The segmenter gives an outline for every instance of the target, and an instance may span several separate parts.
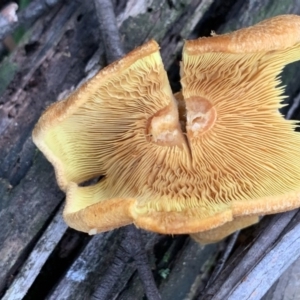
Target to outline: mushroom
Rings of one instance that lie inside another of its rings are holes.
[[[67,194],[64,218],[68,225],[78,230],[93,234],[133,223],[139,227],[159,233],[172,234],[190,233],[197,240],[204,243],[217,241],[236,230],[250,225],[258,221],[258,216],[290,210],[300,206],[300,135],[294,131],[297,122],[285,120],[278,110],[281,106],[283,89],[278,76],[285,65],[300,59],[300,17],[292,15],[283,15],[262,22],[254,26],[226,34],[186,42],[183,51],[183,61],[181,67],[182,92],[173,96],[156,41],[150,41],[129,53],[126,57],[108,66],[66,99],[50,106],[41,117],[33,131],[33,141],[54,166],[58,185]],[[83,182],[100,176],[98,183],[82,186]]]

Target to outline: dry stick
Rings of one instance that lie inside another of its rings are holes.
[[[109,64],[123,57],[125,54],[121,41],[118,28],[113,6],[111,0],[94,0],[94,4],[96,9],[97,16],[100,24],[101,32],[106,54],[107,63]]]
[[[143,246],[141,234],[132,224],[121,229],[123,236],[120,246],[108,270],[103,278],[99,286],[93,295],[91,299],[107,299],[112,289],[130,258],[134,258],[138,272],[143,284],[147,296],[149,300],[155,300],[160,299],[160,296],[154,280],[152,272],[150,268],[146,252]],[[125,55],[120,38],[112,3],[110,0],[94,0],[96,10],[99,21],[104,45],[106,51],[107,63],[111,63]]]

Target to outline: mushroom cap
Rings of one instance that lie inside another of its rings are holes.
[[[278,110],[283,97],[278,76],[286,64],[300,59],[300,17],[291,15],[275,17],[248,28],[224,35],[189,41],[185,43],[181,68],[182,93],[172,94],[156,42],[151,41],[131,52],[127,56],[104,69],[65,100],[55,103],[46,110],[33,131],[33,141],[54,166],[58,184],[67,195],[64,217],[70,227],[92,234],[133,223],[139,227],[156,232],[169,234],[194,233],[208,231],[201,240],[214,240],[216,236],[222,237],[233,230],[257,221],[257,216],[290,210],[300,206],[300,135],[294,131],[296,123],[284,119]],[[102,178],[95,184],[82,187],[83,182],[98,177]],[[219,233],[212,231],[220,227]]]
[[[280,15],[263,21],[250,27],[245,28],[229,33],[220,35],[214,34],[213,37],[203,37],[195,40],[191,40],[186,43],[184,51],[188,54],[194,54],[196,55],[202,53],[214,52],[233,53],[241,53],[241,54],[265,51],[281,50],[297,44],[299,42],[300,34],[299,16],[295,15]]]

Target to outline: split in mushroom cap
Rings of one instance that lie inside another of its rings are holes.
[[[286,64],[300,59],[300,16],[277,16],[251,27],[228,34],[185,42],[181,72],[182,94],[172,95],[156,42],[151,41],[131,52],[126,57],[104,69],[68,98],[49,107],[40,119],[33,132],[33,140],[54,166],[59,186],[67,193],[67,202],[64,213],[65,221],[76,230],[94,233],[108,230],[131,223],[148,230],[172,234],[206,232],[197,234],[197,240],[212,241],[222,237],[234,230],[257,221],[257,216],[289,210],[300,206],[300,134],[295,132],[295,122],[285,120],[278,111],[283,93],[278,76]],[[80,183],[98,176],[104,177],[94,185],[82,187]]]

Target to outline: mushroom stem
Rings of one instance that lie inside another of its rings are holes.
[[[97,16],[100,24],[100,27],[106,55],[107,63],[109,64],[123,57],[125,54],[122,43],[120,37],[113,6],[112,1],[108,0],[94,0],[94,4],[96,9]]]

